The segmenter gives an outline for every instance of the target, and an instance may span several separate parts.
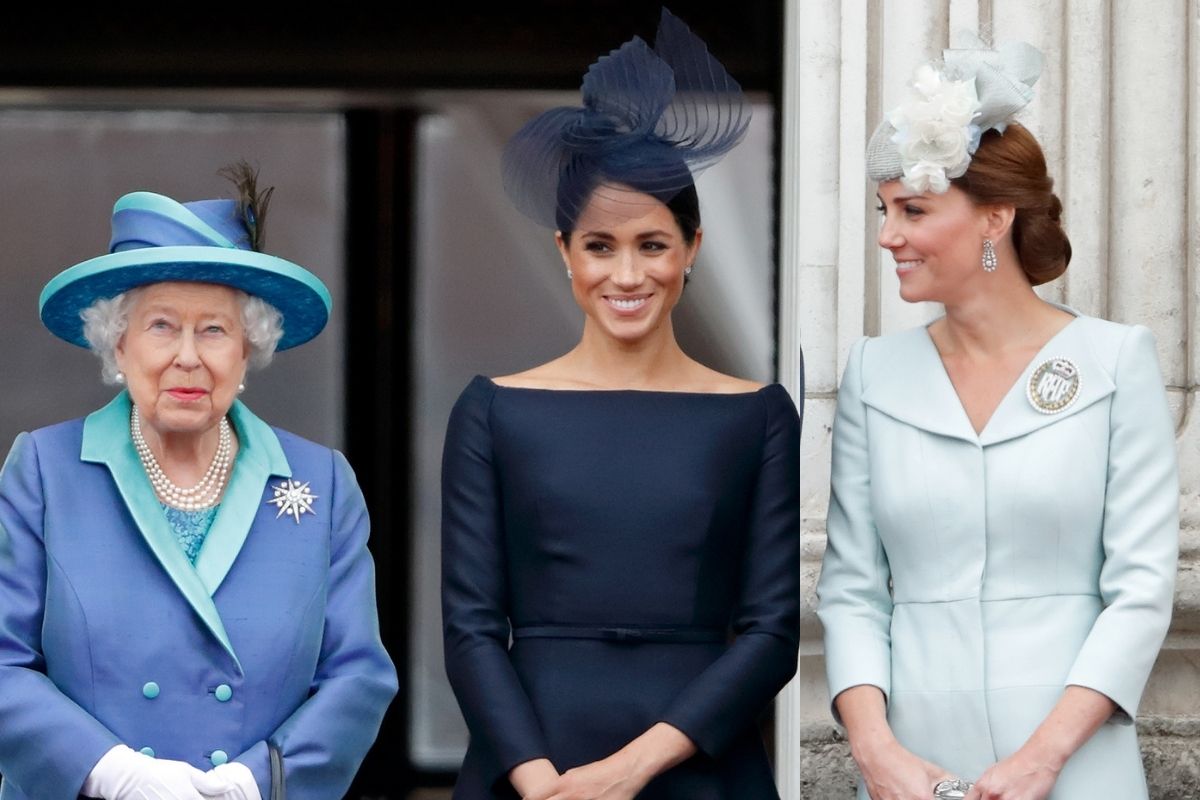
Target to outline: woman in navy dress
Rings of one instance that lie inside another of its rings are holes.
[[[683,24],[664,12],[654,51],[638,38],[594,64],[583,82],[585,108],[551,110],[519,131],[505,153],[506,187],[523,211],[553,226],[575,298],[586,316],[581,342],[559,359],[512,376],[471,381],[450,417],[443,464],[443,601],[447,671],[472,735],[454,797],[560,800],[567,798],[778,798],[756,720],[795,671],[798,641],[799,417],[787,391],[719,374],[688,357],[677,344],[670,320],[703,239],[692,173],[738,142],[749,118],[739,88]]]

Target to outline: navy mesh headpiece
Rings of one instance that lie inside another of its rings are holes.
[[[692,182],[694,174],[713,164],[742,139],[752,114],[739,85],[683,22],[663,8],[653,50],[638,36],[595,62],[584,77],[581,89],[584,106],[552,108],[530,121],[507,142],[502,162],[504,188],[519,210],[539,223],[554,228],[571,228],[594,191],[605,185],[622,184],[666,203]],[[639,217],[650,209],[627,201],[628,217]]]

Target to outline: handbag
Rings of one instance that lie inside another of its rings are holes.
[[[278,747],[273,743],[268,743],[270,764],[271,782],[270,800],[286,800],[286,789],[282,755]]]

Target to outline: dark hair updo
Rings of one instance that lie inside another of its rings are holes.
[[[674,155],[649,161],[643,160],[636,163],[625,163],[610,153],[607,158],[574,162],[560,172],[557,189],[556,226],[568,244],[580,216],[597,190],[606,185],[628,188],[655,198],[669,209],[682,234],[684,241],[689,245],[694,243],[701,221],[698,195],[691,174],[683,160]]]
[[[1002,204],[1015,206],[1016,213],[1012,228],[1012,239],[1022,268],[1031,284],[1036,286],[1053,280],[1065,272],[1071,257],[1071,245],[1061,223],[1062,203],[1053,191],[1053,181],[1048,175],[1045,157],[1039,144],[1030,132],[1020,124],[1010,122],[1003,134],[993,129],[985,132],[965,174],[951,181],[978,205]]]

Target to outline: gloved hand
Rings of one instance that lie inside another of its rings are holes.
[[[252,772],[245,764],[231,761],[213,768],[207,772],[192,776],[192,784],[206,800],[262,800],[259,788]]]
[[[134,751],[125,745],[118,745],[107,752],[96,764],[82,786],[81,793],[86,796],[108,800],[204,800],[192,784],[193,775],[203,776],[203,772],[183,762],[163,759],[156,759]]]

